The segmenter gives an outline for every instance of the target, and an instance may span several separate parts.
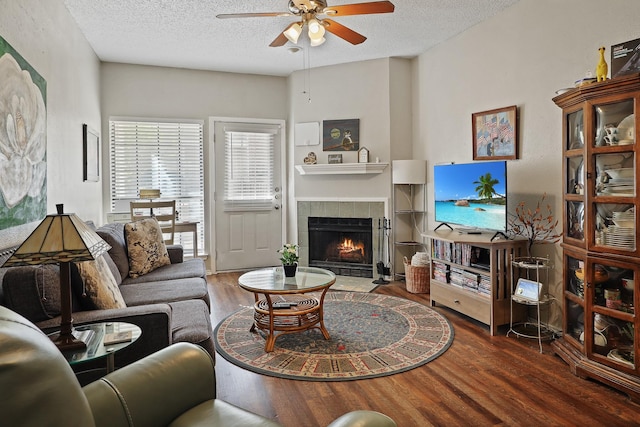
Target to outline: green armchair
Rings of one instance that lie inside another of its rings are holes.
[[[280,426],[273,421],[215,398],[216,392],[214,361],[206,351],[194,344],[180,343],[167,347],[81,388],[67,362],[50,340],[29,321],[7,308],[0,306],[0,388],[2,396],[0,400],[0,412],[3,425],[37,426],[96,427],[220,426],[246,427],[259,426]],[[331,423],[330,427],[396,427],[395,422],[385,415],[371,411],[355,411],[346,414]]]

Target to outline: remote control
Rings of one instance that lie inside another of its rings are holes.
[[[297,306],[297,303],[294,302],[281,301],[273,303],[273,308],[289,308],[293,306]]]

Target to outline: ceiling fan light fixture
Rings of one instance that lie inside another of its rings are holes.
[[[297,44],[299,37],[302,32],[302,28],[298,23],[294,23],[288,27],[283,33],[288,40],[295,44]]]
[[[324,37],[319,38],[321,39],[311,39],[310,42],[310,46],[314,47],[322,45],[326,40]]]
[[[307,22],[308,28],[308,35],[311,40],[318,40],[324,37],[325,29],[321,22],[314,18],[312,18]]]

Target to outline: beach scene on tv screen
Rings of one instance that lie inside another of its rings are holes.
[[[503,231],[506,226],[506,162],[501,161],[497,162],[483,162],[464,164],[438,165],[434,167],[435,218],[437,222],[462,225],[466,227]]]

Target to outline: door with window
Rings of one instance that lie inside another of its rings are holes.
[[[217,271],[237,270],[278,265],[279,255],[277,251],[282,243],[283,221],[283,203],[281,154],[284,138],[284,121],[277,121],[254,123],[227,121],[219,121],[212,118],[214,134],[215,176],[215,238],[216,252],[215,267]]]

